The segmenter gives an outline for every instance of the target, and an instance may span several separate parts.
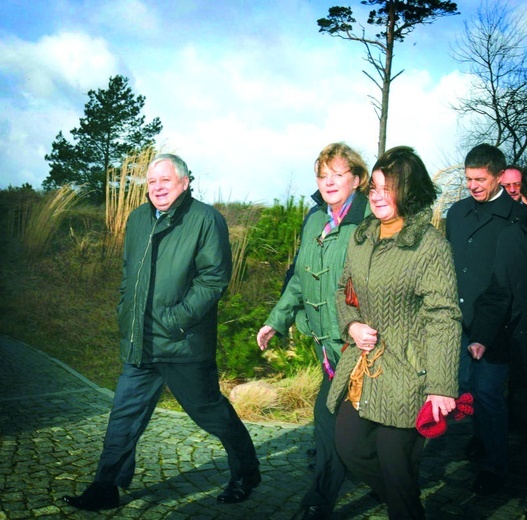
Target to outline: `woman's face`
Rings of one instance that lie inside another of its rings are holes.
[[[320,171],[316,178],[318,187],[324,201],[331,207],[333,211],[339,211],[342,206],[355,190],[359,184],[360,180],[358,176],[352,174],[347,161],[341,157],[337,157],[328,163],[321,166]]]
[[[391,188],[386,186],[386,180],[384,175],[381,170],[375,170],[372,174],[370,184],[369,199],[372,212],[381,222],[384,222],[392,220],[398,216],[397,211],[394,192]]]

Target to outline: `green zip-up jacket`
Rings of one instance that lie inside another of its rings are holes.
[[[215,209],[192,198],[189,189],[179,196],[170,209],[157,219],[155,207],[149,202],[138,207],[129,216],[125,237],[122,284],[120,288],[121,296],[118,308],[118,319],[121,336],[121,358],[123,362],[137,365],[155,362],[192,362],[214,360],[216,355],[217,329],[217,305],[230,280],[232,265],[227,226],[223,217]]]
[[[343,340],[350,342],[342,355],[328,398],[328,407],[333,413],[347,392],[349,377],[362,351],[355,346],[347,331],[350,323],[355,321],[367,324],[378,331],[378,344],[369,355],[370,359],[383,341],[386,349],[369,370],[372,375],[380,368],[381,374],[375,378],[365,376],[358,410],[361,417],[386,425],[404,428],[415,427],[415,419],[428,394],[458,397],[458,373],[461,333],[461,314],[457,301],[456,277],[450,244],[430,223],[431,211],[425,210],[406,220],[401,231],[392,237],[379,241],[379,222],[372,214],[359,225],[349,248],[348,257],[336,295],[337,312]],[[350,276],[358,298],[359,308],[345,304],[344,288]]]
[[[330,363],[334,368],[340,356],[340,351],[343,344],[337,319],[334,295],[344,264],[349,241],[358,224],[363,220],[365,214],[370,212],[366,195],[356,192],[352,205],[342,222],[327,235],[323,241],[318,240],[328,220],[327,207],[317,192],[312,198],[318,203],[316,209],[312,210],[304,223],[301,243],[295,263],[294,273],[280,299],[273,309],[265,323],[283,335],[295,321],[301,333],[317,338],[315,345],[319,360],[323,359],[321,345],[325,345]]]

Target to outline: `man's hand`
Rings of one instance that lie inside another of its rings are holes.
[[[266,349],[268,345],[269,340],[276,334],[276,330],[269,326],[265,325],[258,331],[257,337],[257,342],[259,346],[262,351]]]
[[[480,360],[483,356],[486,350],[486,347],[480,343],[474,342],[475,343],[471,343],[468,347],[468,350],[473,359],[478,360]]]

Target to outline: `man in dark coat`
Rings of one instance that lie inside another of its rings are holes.
[[[481,470],[475,481],[473,490],[482,496],[498,491],[507,472],[507,405],[505,395],[508,373],[509,349],[507,334],[502,326],[493,342],[481,356],[473,349],[468,349],[474,326],[475,305],[478,298],[490,284],[496,248],[500,232],[518,220],[527,208],[512,199],[500,185],[500,179],[506,165],[505,157],[499,149],[487,144],[481,144],[472,149],[467,155],[465,161],[465,177],[470,196],[454,204],[447,213],[446,236],[452,245],[458,285],[459,301],[463,316],[463,335],[459,379],[460,393],[470,391],[475,397],[474,436],[466,451],[469,457],[481,456]]]
[[[527,217],[522,217],[519,223],[504,229],[499,236],[491,283],[476,303],[476,315],[469,348],[479,356],[483,355],[487,349],[486,345],[492,345],[503,326],[507,324],[510,340],[511,360],[510,365],[509,404],[523,435],[527,436],[527,269]],[[527,498],[523,502],[527,513]]]
[[[165,383],[182,407],[201,428],[219,438],[227,453],[231,477],[229,484],[218,497],[220,503],[236,503],[246,499],[260,482],[259,463],[249,434],[230,403],[220,392],[216,362],[217,305],[230,280],[232,264],[227,226],[224,219],[215,209],[192,198],[189,188],[189,174],[187,166],[180,157],[170,154],[160,154],[150,163],[147,175],[149,201],[131,212],[127,224],[123,261],[123,273],[118,313],[123,370],[118,382],[103,447],[94,481],[80,496],[65,496],[63,501],[77,508],[92,511],[119,507],[119,487],[128,488],[134,474],[136,445],[149,422]]]
[[[527,217],[522,217],[518,224],[506,228],[499,235],[491,283],[476,303],[476,314],[469,348],[475,351],[480,358],[487,350],[487,345],[493,345],[496,337],[506,324],[510,340],[511,370],[511,402],[514,410],[518,413],[521,427],[527,432],[527,275]]]

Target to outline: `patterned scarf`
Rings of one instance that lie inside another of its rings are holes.
[[[322,242],[326,236],[330,233],[330,231],[339,225],[342,221],[348,212],[350,208],[355,195],[355,191],[346,201],[341,208],[337,215],[332,211],[331,206],[328,205],[327,212],[330,218],[330,219],[325,225],[320,236],[319,241]]]

